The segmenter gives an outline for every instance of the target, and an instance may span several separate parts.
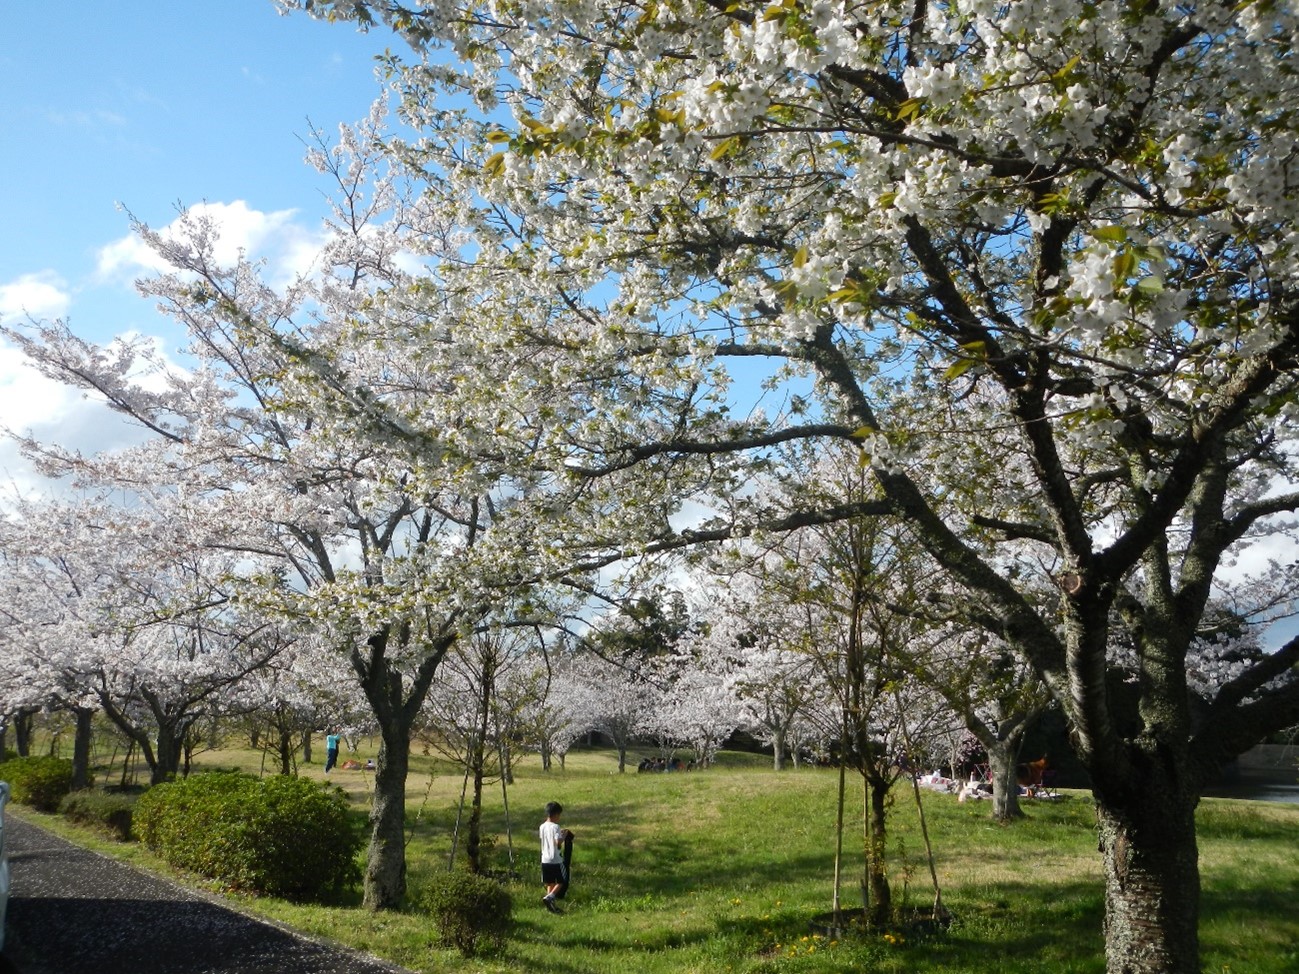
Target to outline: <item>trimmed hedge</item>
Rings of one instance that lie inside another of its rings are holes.
[[[56,812],[63,798],[71,791],[73,773],[72,760],[49,756],[13,758],[0,764],[0,780],[6,780],[11,786],[11,799],[18,803],[32,806],[44,812]]]
[[[235,773],[209,773],[155,786],[138,799],[134,813],[135,829],[140,838],[172,865],[217,880],[235,889],[301,901],[336,895],[360,879],[356,857],[362,843],[350,819],[345,794],[302,778],[278,776],[261,779]]]
[[[416,909],[429,913],[437,926],[443,945],[456,948],[466,958],[503,949],[512,921],[513,902],[509,892],[499,883],[489,878],[464,871],[448,873],[437,885],[423,889],[415,899]]]
[[[121,794],[112,794],[101,791],[87,789],[73,792],[64,797],[59,807],[61,814],[73,821],[105,829],[121,842],[129,841],[131,834],[134,800]]]

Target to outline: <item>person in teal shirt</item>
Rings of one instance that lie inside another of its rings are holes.
[[[340,740],[341,739],[339,734],[336,730],[326,736],[326,761],[324,771],[327,775],[337,762],[339,752]]]

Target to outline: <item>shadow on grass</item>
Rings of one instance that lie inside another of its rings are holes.
[[[1008,884],[982,888],[979,902],[963,901],[955,906],[953,924],[945,931],[929,927],[927,932],[906,925],[889,928],[893,941],[885,941],[882,931],[843,935],[834,948],[843,962],[860,963],[890,955],[907,970],[948,971],[966,974],[1005,974],[1009,971],[1067,970],[1076,974],[1100,974],[1105,968],[1101,930],[1102,899],[1094,884],[1053,885],[1048,899],[1037,886]],[[651,928],[630,936],[627,928],[636,911],[606,913],[604,925],[596,916],[583,916],[581,929],[567,927],[565,918],[517,923],[513,939],[524,945],[524,950],[554,948],[547,956],[560,958],[557,971],[584,971],[581,955],[625,955],[631,970],[637,955],[730,944],[737,958],[746,956],[756,963],[777,952],[779,944],[795,944],[812,933],[811,917],[800,911],[789,911],[772,916],[710,917],[673,929]]]

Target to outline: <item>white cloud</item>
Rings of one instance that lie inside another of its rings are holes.
[[[12,490],[31,495],[58,493],[67,488],[66,482],[49,480],[37,471],[3,430],[87,454],[110,452],[142,442],[148,435],[144,428],[109,408],[101,397],[64,384],[42,375],[18,348],[0,340],[0,508],[6,495]],[[133,379],[144,388],[159,392],[167,387],[162,371],[142,369]],[[151,338],[160,367],[183,371],[166,353],[162,339]]]
[[[290,209],[267,212],[253,209],[242,199],[228,203],[200,203],[189,208],[190,217],[209,220],[216,226],[218,235],[214,256],[221,265],[233,265],[241,254],[267,258],[274,270],[285,256],[300,261],[301,256],[295,253],[302,239],[311,236],[292,220],[298,211]],[[136,236],[131,234],[102,247],[98,253],[97,273],[103,279],[133,280],[142,274],[161,272],[169,266]],[[159,231],[164,238],[175,239],[181,231],[182,221],[179,217]]]
[[[21,275],[16,280],[0,285],[0,321],[8,322],[29,317],[40,319],[60,316],[65,313],[71,298],[62,279],[51,271]]]
[[[31,366],[22,352],[8,343],[0,343],[0,427],[21,431],[39,425],[56,425],[80,396],[78,392],[42,375]]]
[[[0,343],[0,427],[21,434],[43,430],[46,434],[62,427],[78,408],[89,405],[77,391],[45,377],[35,370],[20,351],[8,343]],[[48,488],[49,482],[33,470],[27,460],[20,456],[16,445],[10,438],[0,438],[0,483],[23,492],[41,491]]]

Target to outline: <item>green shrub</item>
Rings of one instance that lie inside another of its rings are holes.
[[[72,792],[64,797],[59,807],[60,812],[70,820],[102,828],[114,835],[120,841],[129,841],[131,834],[134,800],[120,794],[112,794],[96,790],[89,789]]]
[[[10,782],[12,800],[18,803],[29,805],[46,812],[57,811],[60,802],[71,790],[73,773],[72,762],[66,759],[49,756],[34,757],[16,758],[0,763],[0,779]]]
[[[437,885],[426,888],[415,898],[415,908],[430,914],[436,925],[443,945],[457,948],[464,957],[471,957],[477,954],[498,951],[503,948],[512,920],[512,900],[510,894],[495,880],[458,870],[446,875]]]
[[[307,779],[279,776],[262,779],[232,773],[201,774],[153,787],[135,805],[135,830],[142,840],[173,865],[217,880],[233,888],[296,900],[319,899],[339,892],[360,878],[356,857],[362,843],[349,818],[346,799],[341,791],[327,789]]]

